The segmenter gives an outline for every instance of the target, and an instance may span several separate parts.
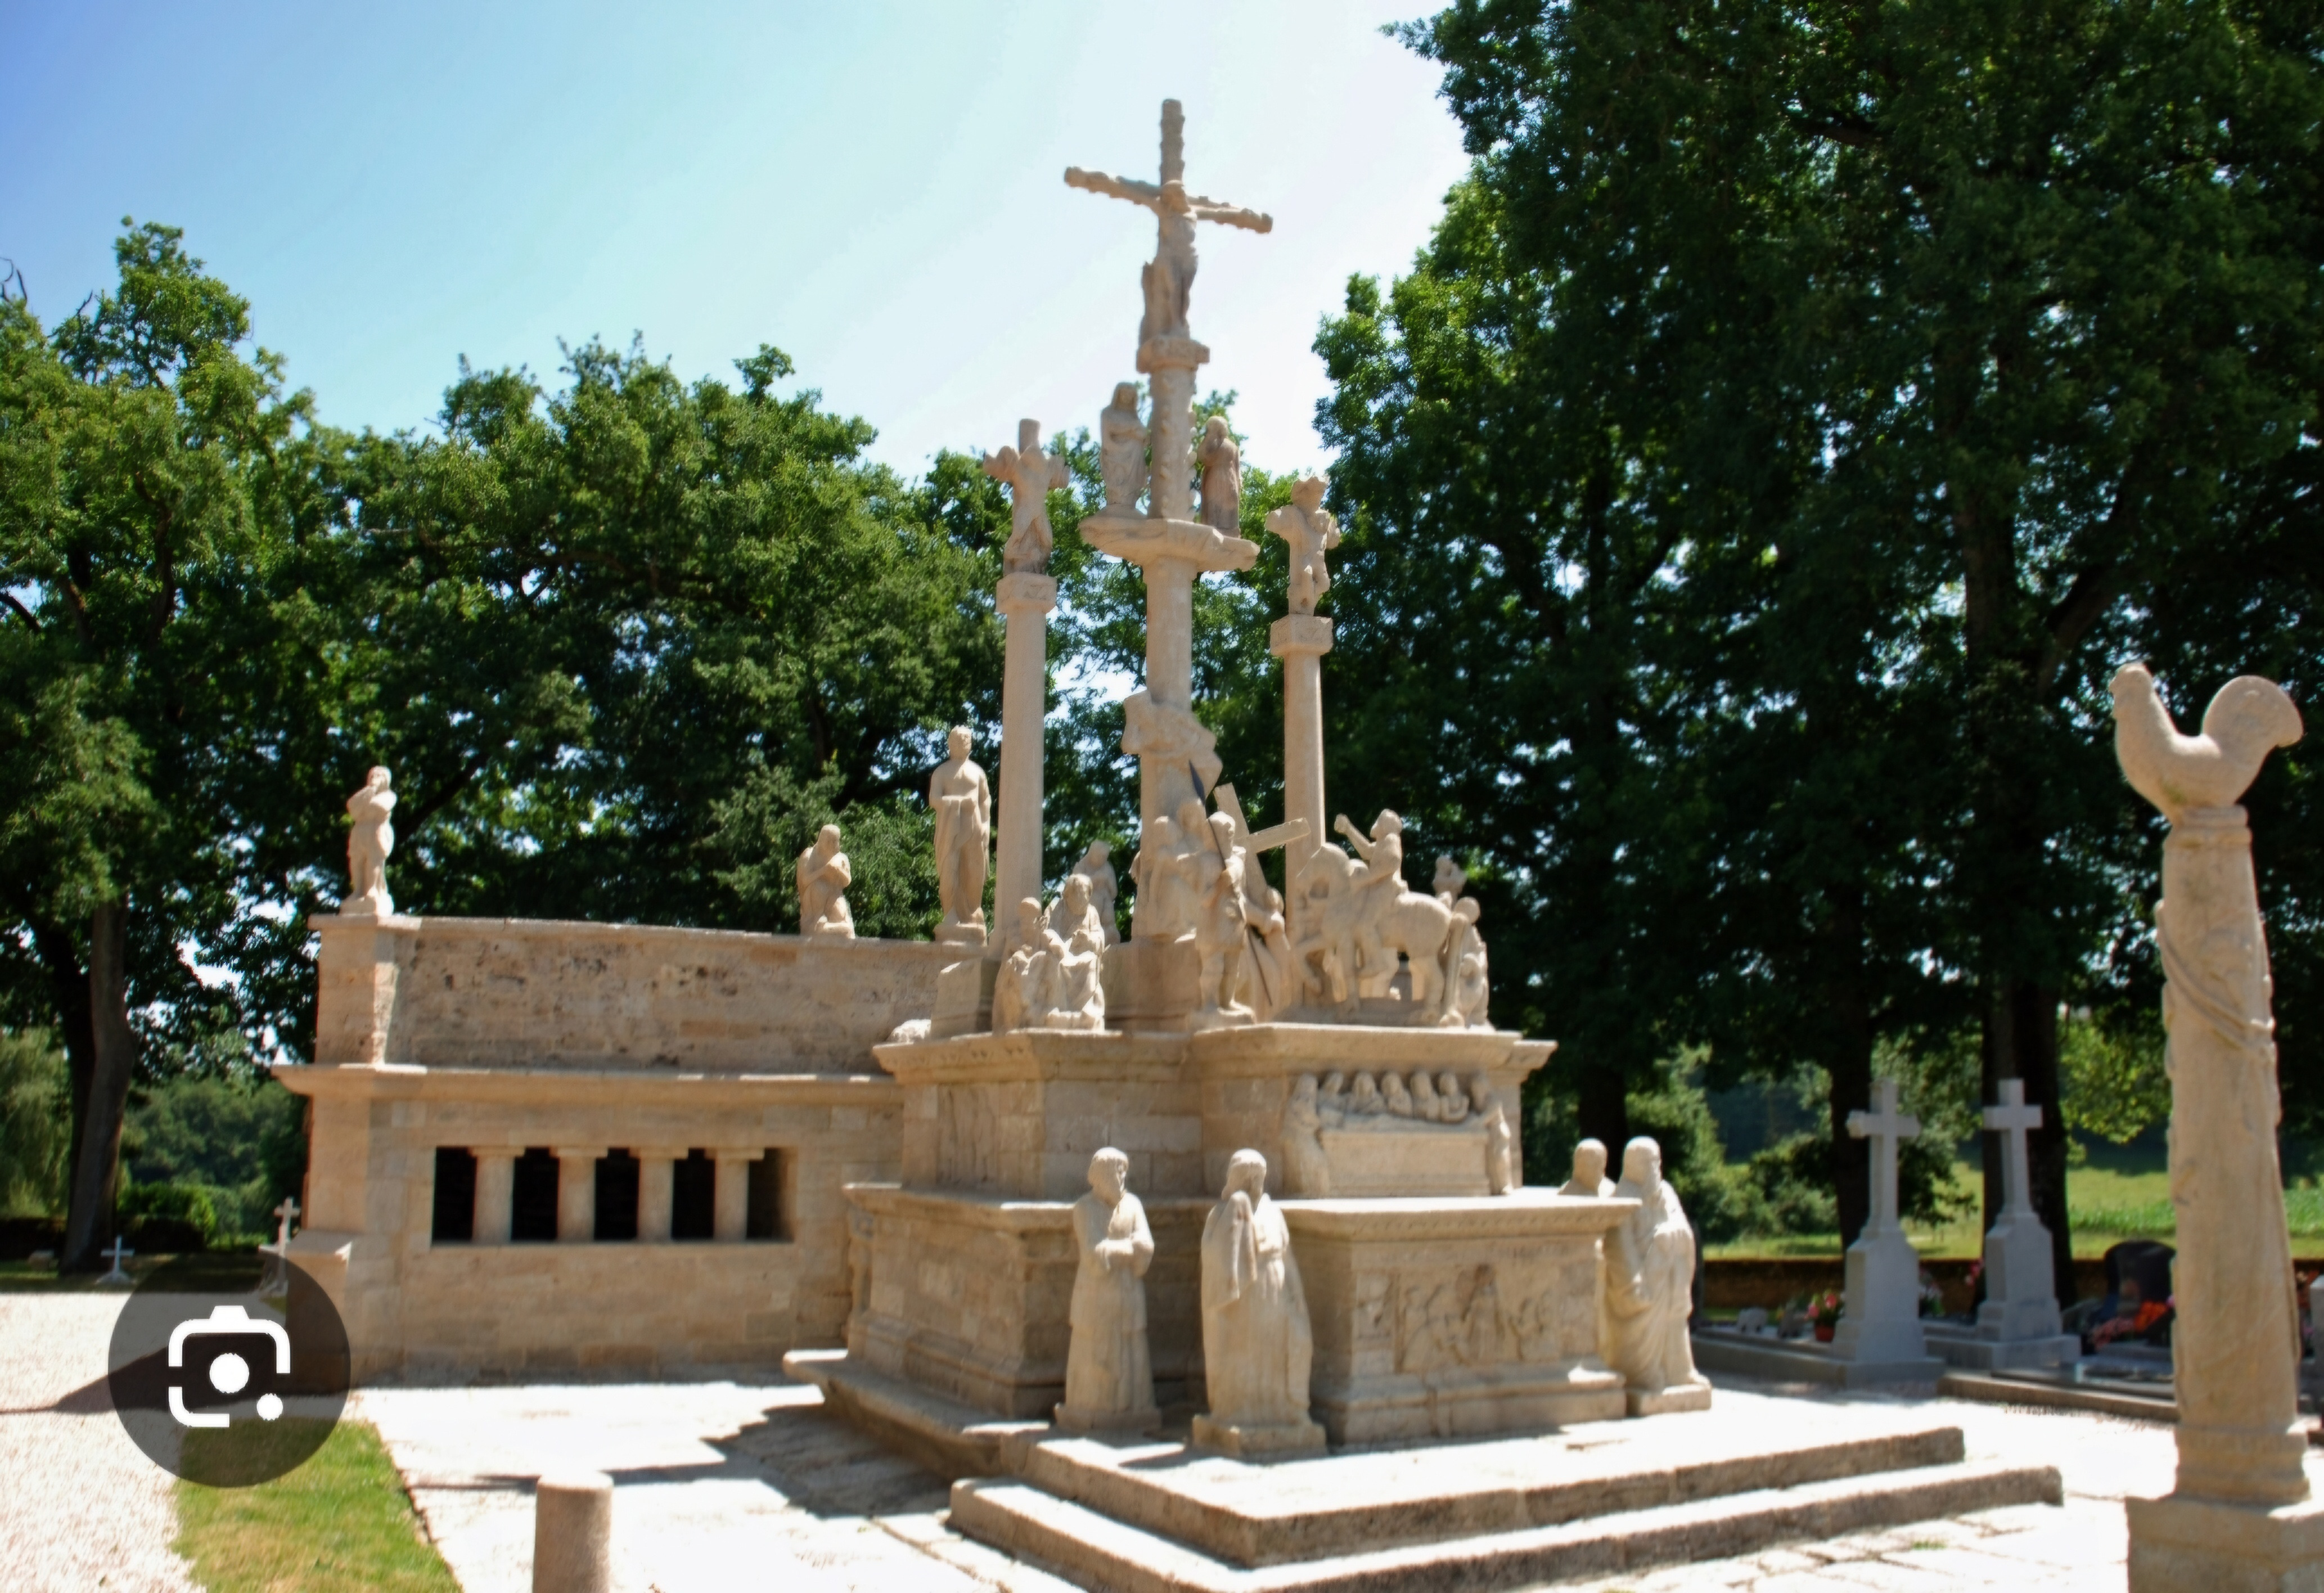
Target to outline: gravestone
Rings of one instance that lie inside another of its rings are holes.
[[[1845,1258],[1845,1309],[1833,1340],[1833,1354],[1887,1380],[1932,1379],[1941,1373],[1941,1363],[1929,1356],[1920,1312],[1919,1260],[1902,1227],[1898,1212],[1898,1151],[1902,1141],[1919,1137],[1919,1119],[1900,1113],[1896,1082],[1885,1080],[1875,1084],[1874,1110],[1851,1112],[1847,1126],[1851,1136],[1870,1140],[1870,1216]]]
[[[1930,1347],[1951,1365],[1991,1370],[2047,1367],[2070,1362],[2080,1358],[2080,1339],[2063,1331],[2055,1291],[2052,1237],[2034,1210],[2030,1198],[2029,1132],[2042,1125],[2043,1109],[2024,1103],[2023,1080],[2008,1079],[1998,1082],[1999,1103],[1984,1110],[1985,1128],[2003,1135],[2004,1207],[1985,1238],[1982,1262],[1986,1295],[1974,1325],[1932,1324],[1924,1331]]]

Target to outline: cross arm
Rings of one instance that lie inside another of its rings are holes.
[[[1070,167],[1065,171],[1065,180],[1068,186],[1155,208],[1161,204],[1160,189],[1157,186],[1116,177],[1107,173]]]
[[[1272,231],[1272,220],[1269,215],[1227,205],[1197,196],[1189,196],[1189,213],[1196,219],[1236,226],[1263,234]]]

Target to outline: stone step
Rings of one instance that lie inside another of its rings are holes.
[[[1561,1435],[1366,1452],[1256,1466],[1164,1442],[1123,1444],[1053,1437],[1022,1450],[1019,1475],[1047,1491],[1234,1565],[1260,1566],[1515,1531],[1738,1494],[1953,1464],[1965,1455],[1961,1430],[1940,1423],[1899,1427],[1893,1417],[1833,1411],[1803,1435],[1776,1435],[1678,1417],[1646,1423],[1616,1422],[1573,1428]]]
[[[1985,1462],[1925,1467],[1628,1510],[1554,1524],[1253,1568],[1237,1567],[1021,1481],[964,1480],[954,1486],[950,1518],[954,1529],[1103,1593],[1425,1593],[1444,1588],[1505,1588],[1749,1553],[1785,1542],[1824,1539],[2011,1505],[2062,1502],[2056,1469]]]

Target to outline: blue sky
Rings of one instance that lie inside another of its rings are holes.
[[[1237,389],[1250,459],[1277,470],[1326,463],[1311,419],[1326,383],[1309,344],[1350,273],[1405,271],[1465,164],[1433,69],[1377,31],[1426,2],[1254,5],[84,5],[0,4],[0,254],[14,259],[48,322],[111,280],[110,244],[124,213],[186,227],[190,248],[253,302],[256,331],[333,424],[396,429],[429,422],[460,358],[555,375],[558,339],[643,337],[683,375],[721,374],[763,341],[783,347],[829,405],[880,426],[879,457],[915,474],[937,447],[998,447],[1027,415],[1054,430],[1093,423],[1115,381],[1132,377],[1139,265],[1154,246],[1146,212],[1063,186],[1068,163],[1153,179],[1162,97],[1186,104],[1189,187],[1275,216],[1268,236],[1205,226],[1191,325],[1214,353],[1202,385]]]

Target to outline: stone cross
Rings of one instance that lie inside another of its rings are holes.
[[[2028,1134],[2043,1125],[2043,1108],[2024,1104],[2024,1086],[2022,1079],[2006,1079],[1998,1082],[1999,1104],[1983,1109],[1983,1125],[1987,1130],[2004,1134],[2003,1176],[2005,1211],[2012,1215],[2032,1215]]]
[[[128,1248],[117,1235],[111,1247],[98,1253],[110,1258],[112,1264],[111,1269],[97,1281],[102,1284],[129,1283],[133,1281],[124,1269],[122,1264],[124,1257],[137,1254],[134,1250]]]
[[[286,1198],[273,1211],[280,1220],[277,1244],[286,1248],[293,1233],[293,1225],[300,1215],[300,1209],[298,1202],[294,1196]]]
[[[1851,1137],[1871,1139],[1870,1193],[1872,1208],[1866,1228],[1866,1233],[1902,1232],[1898,1216],[1898,1142],[1917,1137],[1922,1128],[1917,1118],[1901,1114],[1898,1110],[1898,1086],[1894,1080],[1881,1080],[1874,1087],[1874,1110],[1850,1112],[1846,1124]]]

